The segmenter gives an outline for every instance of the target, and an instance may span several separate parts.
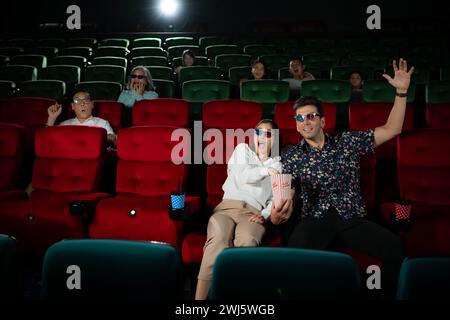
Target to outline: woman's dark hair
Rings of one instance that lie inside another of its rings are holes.
[[[354,70],[350,72],[348,77],[350,78],[352,74],[358,74],[361,78],[363,80],[365,79],[364,74],[364,73],[358,70]]]
[[[271,119],[264,119],[260,120],[256,125],[255,128],[262,124],[269,124],[271,125],[273,129],[279,129],[279,128],[275,121]]]
[[[310,96],[302,96],[304,97],[300,97],[295,103],[293,107],[294,112],[299,108],[300,108],[307,105],[312,105],[316,107],[317,111],[320,115],[322,118],[323,116],[323,109],[322,102],[318,99],[314,97]]]

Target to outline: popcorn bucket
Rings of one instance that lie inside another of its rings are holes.
[[[271,176],[271,183],[273,195],[273,201],[275,205],[276,206],[277,206],[284,200],[290,199],[290,195],[292,175],[288,174],[279,174]]]

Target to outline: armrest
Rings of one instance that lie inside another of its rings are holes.
[[[69,203],[68,206],[69,212],[72,216],[76,216],[81,218],[84,226],[86,226],[91,222],[95,212],[97,206],[100,201],[105,198],[110,197],[110,195],[106,193],[90,193],[88,194],[83,194],[75,196]]]
[[[180,209],[174,209],[171,207],[169,207],[169,217],[173,220],[182,220],[186,221],[187,220],[195,213],[201,209],[201,201],[200,197],[194,196],[186,196],[185,199],[185,204],[184,208]]]
[[[190,208],[189,213],[191,215],[195,213],[200,210],[202,206],[201,199],[200,197],[196,196],[186,196],[185,201],[186,204],[189,205]]]
[[[180,209],[175,209],[170,206],[169,209],[169,218],[172,220],[181,220],[185,221],[188,220],[190,213],[191,210],[190,209],[189,203],[185,203],[185,207]]]

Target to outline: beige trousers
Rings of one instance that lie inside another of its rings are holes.
[[[237,200],[223,200],[214,210],[213,214],[209,220],[207,230],[207,240],[204,247],[204,252],[198,276],[198,279],[209,281],[212,279],[212,272],[215,261],[220,252],[226,248],[231,247],[248,247],[260,245],[263,236],[265,232],[265,227],[259,223],[247,221],[255,213],[260,214],[260,211],[244,202]]]

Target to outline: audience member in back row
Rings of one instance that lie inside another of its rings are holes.
[[[362,91],[363,87],[364,79],[362,72],[358,71],[353,71],[350,73],[350,77],[349,79],[351,86],[352,91],[351,94],[350,102],[361,102],[362,100]]]
[[[222,201],[214,210],[214,214],[209,219],[207,230],[207,240],[204,246],[204,252],[198,278],[195,300],[206,300],[211,283],[213,267],[217,257],[222,250],[229,247],[241,247],[258,246],[265,232],[265,221],[274,218],[270,216],[272,205],[272,197],[271,176],[281,172],[280,157],[273,155],[274,134],[273,130],[278,128],[271,119],[263,119],[256,125],[252,148],[244,142],[237,145],[229,161],[227,170],[228,176],[223,186],[224,194]]]
[[[94,116],[92,114],[94,104],[90,97],[89,93],[85,91],[79,91],[74,94],[71,106],[75,114],[75,118],[66,120],[60,123],[60,125],[80,125],[100,127],[104,128],[107,132],[107,137],[109,146],[114,147],[116,146],[116,135],[113,130],[108,121]],[[46,124],[47,128],[54,125],[63,108],[58,104],[51,105],[48,109],[48,119]]]
[[[360,187],[360,157],[365,154],[375,153],[373,149],[401,134],[407,102],[407,93],[414,68],[408,69],[406,60],[400,59],[398,67],[393,61],[395,77],[393,78],[386,74],[382,75],[396,90],[396,97],[390,114],[384,125],[364,131],[344,132],[334,137],[324,133],[325,119],[320,101],[313,97],[301,97],[294,105],[295,118],[297,130],[304,139],[288,151],[282,158],[284,173],[292,174],[292,184],[297,190],[302,206],[289,222],[293,223],[288,242],[288,247],[322,250],[330,250],[337,246],[356,250],[378,259],[381,263],[381,288],[386,297],[394,298],[398,274],[404,255],[403,241],[399,237],[381,226],[366,219],[366,211]]]
[[[131,122],[132,108],[135,102],[145,99],[151,99],[158,98],[158,95],[155,90],[150,72],[146,67],[142,66],[137,66],[132,69],[128,78],[128,82],[126,86],[126,90],[122,91],[117,101],[123,103],[125,107],[124,110],[122,123],[124,127],[131,126]]]
[[[289,67],[289,72],[292,77],[290,78],[285,78],[281,80],[288,82],[290,87],[290,99],[295,100],[301,96],[301,85],[303,81],[315,80],[315,77],[310,73],[305,70],[306,66],[303,64],[303,60],[299,57],[295,57],[290,60]]]
[[[193,51],[189,49],[187,49],[183,51],[182,56],[182,65],[177,67],[175,70],[175,74],[179,74],[181,69],[185,67],[189,67],[194,65],[195,63],[195,55]]]
[[[249,78],[242,78],[239,83],[240,85],[244,82],[248,80],[259,80],[266,79],[267,77],[267,70],[266,65],[263,60],[257,59],[252,62],[251,69],[251,74]]]

